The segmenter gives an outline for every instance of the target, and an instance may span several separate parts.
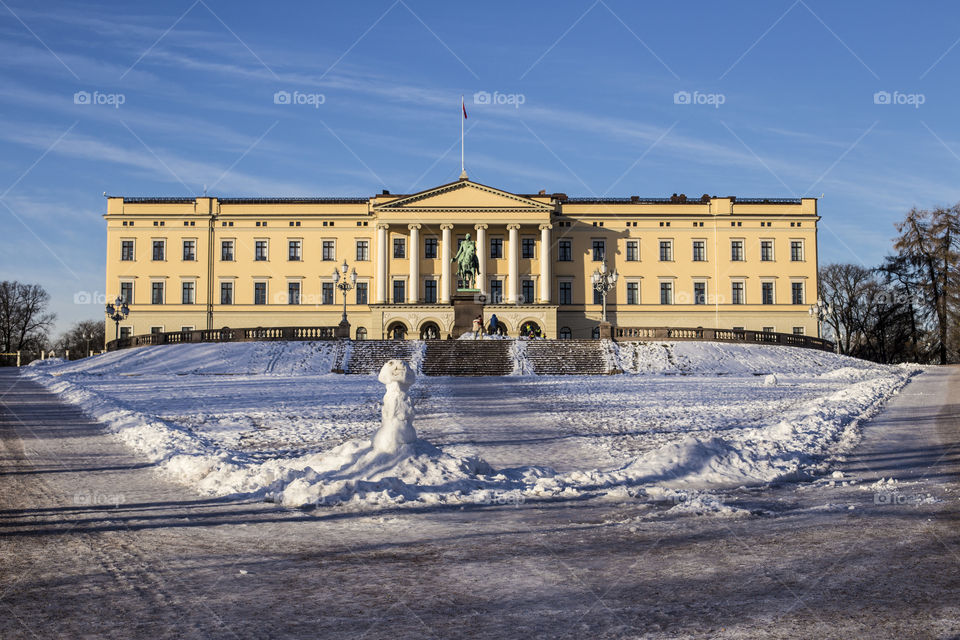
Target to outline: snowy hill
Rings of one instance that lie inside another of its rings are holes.
[[[90,358],[56,365],[58,374],[118,375],[152,375],[175,374],[214,375],[238,374],[263,375],[320,375],[330,373],[337,361],[340,345],[334,342],[260,342],[192,344],[153,346],[117,351]],[[845,368],[872,370],[876,366],[872,363],[822,351],[782,346],[701,342],[665,342],[626,342],[608,343],[613,355],[612,368],[635,374],[728,375],[778,373],[807,373]],[[521,362],[514,362],[513,370],[532,371]],[[512,350],[514,359],[521,358],[523,350]],[[355,349],[361,349],[365,343],[353,343]],[[41,362],[34,362],[34,366],[46,366]],[[553,342],[559,350],[563,343]]]
[[[369,448],[369,437],[377,429],[383,388],[374,377],[329,374],[338,356],[336,343],[268,343],[264,342],[150,347],[120,351],[80,361],[39,363],[24,372],[82,407],[166,473],[206,494],[244,494],[261,496],[291,505],[343,503],[360,507],[409,503],[447,503],[597,496],[613,499],[667,499],[678,492],[698,492],[721,486],[770,482],[820,473],[857,442],[860,421],[876,411],[920,369],[882,366],[820,351],[773,346],[685,342],[669,343],[618,343],[609,349],[615,365],[629,373],[615,376],[526,376],[471,378],[420,377],[412,389],[417,414],[414,423],[421,441],[395,458],[358,472],[354,460]]]

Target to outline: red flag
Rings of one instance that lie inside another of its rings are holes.
[[[463,115],[464,119],[467,119],[468,118],[467,113],[465,108],[465,104],[462,96],[462,103]]]

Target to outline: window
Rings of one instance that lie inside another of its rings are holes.
[[[672,240],[661,240],[659,243],[659,257],[660,261],[673,261],[673,249]]]
[[[598,327],[593,327],[592,331],[591,332],[591,338],[594,339],[600,339],[600,328]]]
[[[396,258],[401,259],[406,257],[406,239],[402,237],[395,237],[393,240],[393,257]]]
[[[301,249],[302,247],[302,242],[299,240],[290,240],[288,243],[288,261],[301,261],[302,257]]]
[[[673,304],[673,282],[660,282],[660,304],[665,305]]]
[[[152,253],[154,261],[161,261],[165,260],[165,241],[161,240],[154,240],[153,243],[153,253]]]
[[[322,261],[335,261],[336,259],[335,240],[322,240]]]
[[[558,261],[572,261],[572,241],[569,239],[560,239],[558,242]]]
[[[558,338],[561,339],[568,340],[572,338],[572,333],[570,327],[563,327],[559,329]]]
[[[794,240],[790,242],[791,248],[791,261],[804,261],[803,240]]]
[[[195,282],[191,281],[182,282],[182,304],[195,304]]]
[[[775,327],[771,326],[766,326],[762,328],[762,332],[767,333],[774,333],[775,331]]]
[[[133,282],[120,282],[120,295],[122,303],[129,304],[133,304]]]
[[[692,260],[697,262],[706,261],[705,244],[705,240],[693,240],[693,249]]]
[[[369,240],[356,240],[356,261],[369,261]]]
[[[151,285],[151,304],[164,304],[164,282],[152,282]]]
[[[265,240],[256,240],[255,243],[255,261],[267,261],[268,242]]]
[[[298,281],[290,281],[288,284],[287,304],[294,305],[300,304],[301,294],[301,283]]]
[[[368,283],[364,282],[357,282],[356,285],[356,304],[360,305],[364,305],[368,304]]]
[[[234,240],[223,240],[221,243],[221,261],[234,261]]]
[[[220,282],[220,304],[225,305],[233,304],[233,282]]]
[[[593,304],[597,305],[601,305],[603,302],[603,297],[602,292],[597,290],[596,288],[592,288],[593,294]]]
[[[535,238],[521,238],[521,258],[526,259],[531,259],[535,258]]]
[[[356,340],[365,340],[367,337],[367,332],[366,328],[362,327],[357,327],[356,332]]]
[[[639,261],[638,241],[634,240],[626,241],[626,261]]]
[[[805,335],[805,331],[804,327],[800,326],[796,326],[798,327],[793,327],[792,331],[793,335],[801,336]]]
[[[774,304],[774,282],[761,282],[762,296],[761,304],[770,305]]]
[[[744,246],[743,240],[731,240],[731,261],[743,261],[744,257],[743,244]]]
[[[437,259],[438,242],[437,238],[433,237],[429,237],[424,239],[424,259]]]
[[[531,304],[535,302],[534,285],[534,280],[523,280],[521,284],[521,292],[522,298],[521,303]]]
[[[322,282],[322,290],[321,303],[325,305],[330,305],[334,304],[334,286],[332,282]]]
[[[796,305],[800,305],[804,304],[804,286],[803,282],[791,282],[791,303]]]
[[[132,328],[128,326],[120,327],[120,338],[129,338],[132,334]]]
[[[773,240],[761,240],[761,261],[773,261]]]
[[[602,262],[605,257],[605,240],[594,239],[592,242],[592,258],[594,262]]]
[[[187,261],[196,261],[196,240],[184,240],[183,245],[182,260]]]
[[[154,326],[150,328],[150,333],[155,335],[163,333],[163,327],[161,326]]]
[[[626,303],[629,305],[636,305],[640,303],[639,292],[639,282],[628,282],[626,288],[627,294],[627,298]]]
[[[572,282],[568,281],[561,281],[559,284],[559,304],[564,305],[568,305],[573,304],[572,299]]]
[[[134,240],[124,240],[121,244],[121,261],[134,261]]]
[[[267,302],[267,282],[254,282],[254,305],[265,305]]]
[[[503,238],[493,237],[490,241],[490,259],[503,259]]]
[[[740,281],[732,282],[732,295],[731,304],[744,304],[744,283]]]
[[[424,283],[424,303],[437,303],[437,281],[434,279],[427,279]]]
[[[393,280],[393,304],[401,304],[406,301],[405,294],[406,290],[405,285],[405,281],[401,280]]]
[[[705,305],[707,302],[707,297],[706,282],[694,282],[694,296],[693,303],[697,305]]]
[[[490,291],[491,303],[498,304],[503,302],[503,281],[498,279],[492,279],[490,282]]]

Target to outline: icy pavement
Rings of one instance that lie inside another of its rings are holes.
[[[816,476],[857,442],[859,421],[874,413],[918,371],[918,367],[885,367],[822,352],[782,347],[688,343],[620,344],[616,355],[623,369],[637,373],[614,376],[419,378],[413,389],[417,430],[424,442],[417,459],[397,460],[394,469],[379,469],[375,477],[340,477],[336,486],[323,486],[345,451],[364,446],[378,425],[382,387],[373,376],[340,376],[329,373],[335,352],[331,343],[244,343],[146,348],[113,353],[74,363],[45,363],[27,369],[33,378],[101,420],[126,443],[158,464],[168,475],[206,495],[245,495],[282,501],[285,505],[345,503],[360,508],[424,504],[468,504],[495,498],[510,501],[551,498],[661,499],[668,491],[693,491]]]

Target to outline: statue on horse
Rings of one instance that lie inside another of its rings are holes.
[[[461,243],[453,260],[457,263],[457,277],[462,284],[464,289],[472,289],[476,288],[476,282],[479,272],[479,261],[476,252],[476,244],[471,238],[468,232]]]

